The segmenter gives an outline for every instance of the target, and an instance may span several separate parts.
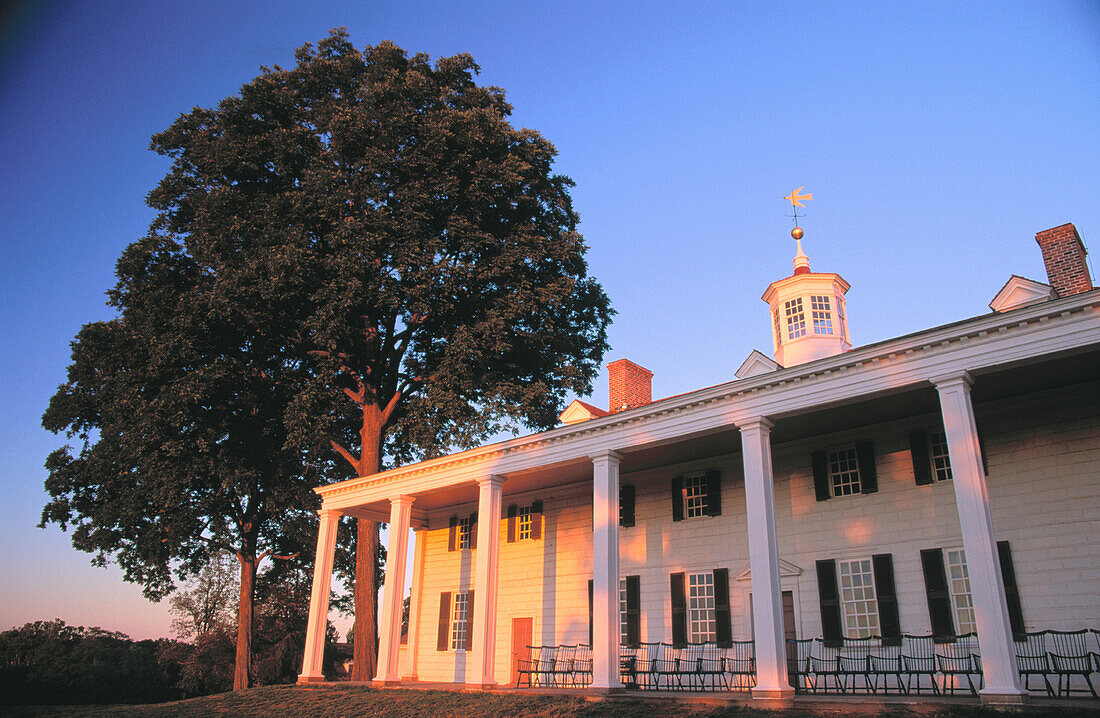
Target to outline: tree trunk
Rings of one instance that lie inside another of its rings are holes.
[[[234,680],[233,691],[246,689],[251,686],[251,650],[253,619],[254,582],[256,573],[256,558],[254,550],[237,552],[237,556],[240,563],[240,588],[238,610],[238,632],[236,648]]]
[[[378,629],[377,602],[379,579],[378,561],[379,541],[379,522],[363,519],[357,519],[357,536],[355,594],[354,645],[352,681],[370,681],[375,677],[377,665]],[[381,449],[384,420],[378,406],[368,405],[363,408],[363,425],[360,433],[362,450],[357,470],[360,476],[369,475],[380,471],[382,462]]]
[[[352,681],[370,681],[375,677],[377,662],[377,596],[378,574],[377,559],[379,540],[379,526],[377,522],[365,519],[358,519],[355,582],[354,655]]]

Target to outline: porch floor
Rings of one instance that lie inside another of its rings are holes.
[[[897,708],[903,707],[915,713],[932,713],[951,705],[972,706],[981,705],[980,697],[970,695],[942,695],[930,694],[910,695],[854,694],[844,695],[796,694],[792,700],[773,703],[753,699],[749,691],[703,691],[693,692],[646,690],[626,690],[608,695],[595,695],[583,688],[515,687],[509,684],[486,691],[498,694],[552,695],[578,697],[593,700],[649,700],[674,701],[690,705],[717,706],[732,704],[765,709],[794,708],[825,712],[842,712],[846,715],[876,715],[892,707]],[[1100,712],[1100,701],[1086,698],[1080,699],[1053,698],[1043,695],[1029,695],[1025,706],[1039,708],[1061,708],[1068,714]],[[417,681],[402,681],[400,685],[388,686],[384,690],[398,689],[462,691],[481,692],[458,683]],[[369,682],[335,681],[331,684],[374,686]]]

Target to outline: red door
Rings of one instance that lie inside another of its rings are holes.
[[[529,647],[532,640],[533,618],[512,618],[511,661],[511,685],[518,685],[519,677],[518,668],[520,659],[529,660]]]

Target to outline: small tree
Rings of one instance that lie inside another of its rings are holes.
[[[317,45],[299,48],[295,67],[269,69],[215,109],[194,109],[154,138],[153,148],[173,159],[172,170],[149,196],[167,230],[185,237],[189,248],[209,266],[247,266],[257,295],[270,295],[273,311],[290,315],[298,324],[289,336],[312,361],[313,375],[295,396],[293,446],[330,445],[354,476],[380,471],[387,454],[396,463],[471,445],[504,428],[553,426],[568,391],[587,395],[606,347],[606,328],[612,313],[602,287],[588,275],[569,191],[572,181],[551,171],[556,149],[534,130],[513,128],[503,90],[475,84],[478,67],[467,54],[439,59],[433,65],[423,53],[411,57],[389,41],[357,51],[344,31],[335,31]],[[355,592],[355,679],[370,680],[375,670],[378,525],[362,518],[357,526]]]
[[[223,553],[206,564],[195,578],[189,582],[189,588],[177,592],[170,597],[169,611],[174,617],[172,623],[173,629],[180,640],[191,640],[216,630],[227,631],[234,623],[234,609],[239,588],[230,558]]]

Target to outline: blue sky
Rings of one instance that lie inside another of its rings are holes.
[[[794,3],[222,2],[24,2],[0,17],[0,487],[0,629],[53,617],[149,637],[170,632],[166,608],[148,603],[114,569],[95,569],[58,528],[35,529],[45,497],[43,459],[63,441],[40,428],[40,416],[69,364],[68,344],[83,324],[111,316],[104,302],[121,249],[144,234],[152,216],[143,199],[169,166],[148,149],[149,138],[194,106],[211,106],[259,73],[260,65],[291,64],[294,48],[345,25],[357,47],[388,39],[434,58],[468,51],[482,67],[481,82],[506,89],[516,125],[538,129],[559,148],[557,171],[572,176],[592,273],[602,281],[617,310],[607,362],[624,356],[654,371],[654,396],[666,396],[726,381],[753,348],[771,354],[768,318],[760,296],[769,282],[789,274],[794,250],[784,195],[799,185],[814,194],[802,222],[813,269],[840,272],[852,285],[847,302],[854,346],[987,312],[988,302],[1012,273],[1046,281],[1034,232],[1074,221],[1087,246],[1100,232],[1100,4],[1083,0],[1021,3]],[[600,377],[592,402],[606,405],[606,377]]]

